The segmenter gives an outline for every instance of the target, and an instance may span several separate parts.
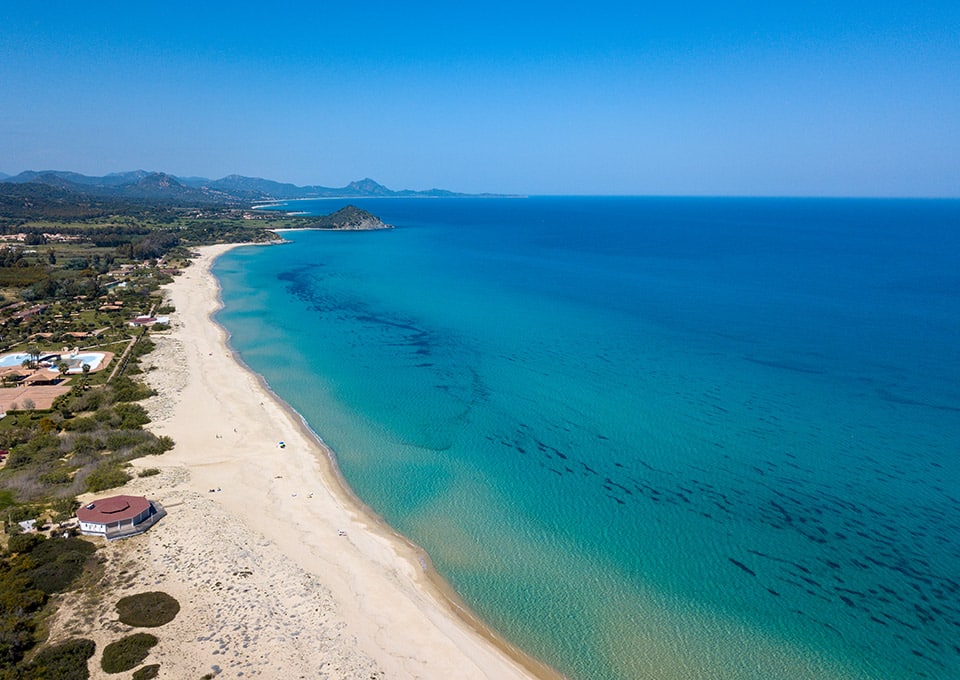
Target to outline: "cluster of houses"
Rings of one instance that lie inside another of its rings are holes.
[[[18,360],[27,355],[7,355],[17,363],[0,364],[0,418],[10,409],[29,403],[30,407],[48,408],[54,397],[70,389],[62,384],[65,377],[60,366],[63,361],[71,362],[70,373],[77,373],[81,371],[80,361],[96,364],[91,370],[103,369],[114,354],[107,352],[79,355],[77,348],[70,352],[65,347],[63,352],[29,356],[29,368]],[[143,533],[167,514],[160,503],[141,496],[119,495],[92,501],[77,510],[76,516],[80,533],[111,540]],[[0,326],[12,320],[23,321],[47,312],[52,305],[17,302],[2,306]],[[126,321],[130,327],[140,327],[171,323],[168,316],[139,315]],[[106,294],[99,311],[123,311],[123,301],[113,299]],[[149,266],[141,263],[121,265],[116,275],[122,277]],[[71,332],[60,334],[77,340],[95,337],[107,328],[91,332]],[[44,234],[49,242],[75,241],[80,237]],[[0,235],[0,241],[24,241],[25,234],[13,235]],[[105,285],[106,290],[127,287],[128,281],[118,280]],[[35,521],[21,522],[21,530],[36,531]],[[53,333],[35,333],[29,339],[41,338],[48,340],[53,337]],[[9,454],[8,450],[0,450],[0,466],[4,465]],[[178,274],[179,270],[167,268],[159,271],[172,275]],[[92,367],[84,365],[83,372],[89,371]],[[96,361],[90,361],[90,357],[97,357]],[[78,296],[78,300],[87,296]]]

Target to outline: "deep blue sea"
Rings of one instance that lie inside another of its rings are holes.
[[[576,679],[960,678],[960,201],[691,198],[534,197],[521,199],[391,199],[350,201],[398,227],[378,232],[285,232],[288,245],[234,249],[216,263],[226,308],[218,315],[242,359],[307,420],[336,453],[345,478],[362,500],[430,554],[436,568],[479,615],[511,641]],[[347,201],[292,202],[287,209],[327,214]]]

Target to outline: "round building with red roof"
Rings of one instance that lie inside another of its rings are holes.
[[[77,516],[82,534],[100,536],[110,539],[125,537],[143,532],[159,520],[165,513],[160,505],[143,497],[124,495],[95,500],[77,510]]]

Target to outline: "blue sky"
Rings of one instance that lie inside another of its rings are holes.
[[[393,188],[549,194],[960,196],[960,2],[925,2],[691,3],[467,3],[241,3],[207,8],[206,3],[49,2],[6,2],[0,9],[0,172],[64,168],[94,175],[139,168],[215,178],[232,173],[335,187],[367,175]]]

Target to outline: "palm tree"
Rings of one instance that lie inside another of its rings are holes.
[[[40,356],[44,353],[35,345],[30,345],[27,349],[27,358],[23,360],[22,367],[32,370],[37,367],[37,362],[40,361]]]

